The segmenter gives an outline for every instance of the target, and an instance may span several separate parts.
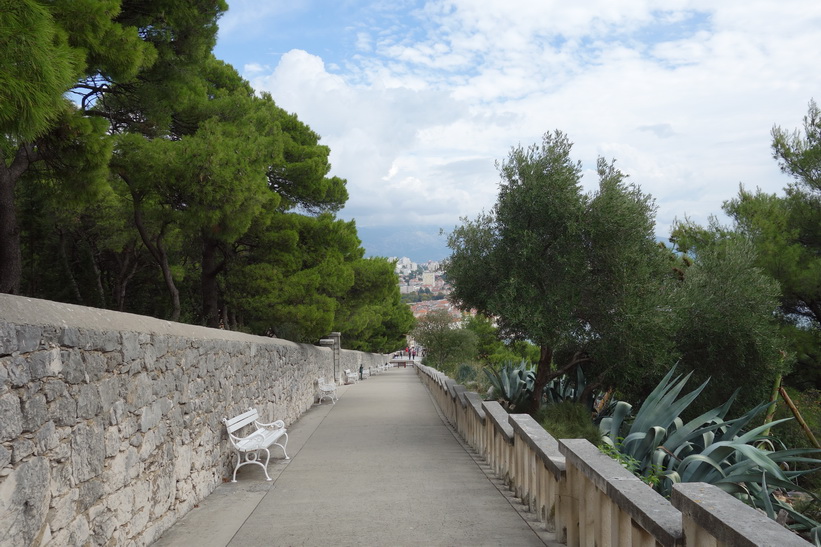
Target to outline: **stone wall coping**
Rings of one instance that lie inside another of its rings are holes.
[[[513,429],[508,422],[509,413],[496,401],[483,401],[482,407],[486,415],[491,421],[494,427],[505,439],[507,443],[512,444],[513,440]]]
[[[567,464],[573,465],[581,471],[623,511],[635,522],[656,538],[659,544],[665,546],[683,545],[681,513],[670,504],[666,499],[636,477],[615,460],[604,454],[600,450],[585,439],[562,439],[558,441],[560,452],[565,455]]]
[[[557,480],[563,479],[566,471],[565,458],[559,451],[558,441],[554,438],[537,422],[529,414],[509,414],[509,422],[518,438],[527,443]]]
[[[482,407],[483,400],[477,393],[473,392],[466,392],[465,396],[470,406],[477,417],[479,419],[480,423],[484,425],[486,419],[486,415]]]
[[[674,486],[670,501],[684,515],[694,521],[719,541],[724,544],[743,547],[765,545],[770,545],[782,547],[812,545],[763,514],[713,485],[702,483],[679,483]]]
[[[252,335],[244,333],[181,323],[128,313],[5,294],[0,294],[0,316],[9,323],[21,325],[52,326],[103,331],[121,331],[171,335],[197,339],[211,338],[260,343],[271,343],[297,346],[295,342],[275,338]],[[324,350],[331,351],[329,347]]]
[[[457,384],[453,386],[453,390],[455,395],[455,399],[458,400],[463,408],[467,407],[468,403],[465,397],[466,393],[468,392],[466,388],[461,385]]]

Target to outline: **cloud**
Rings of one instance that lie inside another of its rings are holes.
[[[357,226],[420,225],[452,227],[462,215],[472,217],[494,204],[499,180],[493,161],[504,159],[512,146],[537,142],[545,131],[561,128],[575,143],[574,154],[591,174],[597,155],[618,159],[618,166],[658,201],[658,225],[662,236],[675,218],[705,219],[720,212],[721,202],[736,195],[739,183],[777,193],[787,182],[770,156],[770,128],[775,124],[790,128],[799,125],[808,101],[821,89],[821,73],[817,69],[817,44],[821,42],[821,3],[804,0],[763,1],[651,0],[585,0],[574,3],[524,0],[448,0],[423,3],[381,3],[358,23],[345,26],[352,51],[328,65],[322,55],[297,49],[286,52],[272,70],[256,64],[244,72],[256,89],[270,91],[278,103],[315,129],[332,151],[333,174],[347,178],[351,198],[342,215],[357,219]],[[591,189],[596,181],[586,174],[585,187]]]

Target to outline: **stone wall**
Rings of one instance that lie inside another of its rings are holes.
[[[316,377],[334,378],[332,349],[164,321],[141,316],[0,294],[0,545],[148,545],[230,475],[232,455],[221,419],[257,406],[265,419],[281,419],[290,425],[316,401]],[[385,356],[342,350],[339,369],[377,366],[385,362]]]

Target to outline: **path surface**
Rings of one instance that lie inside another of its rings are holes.
[[[391,369],[354,385],[340,387],[340,400],[335,404],[316,405],[289,428],[289,462],[278,459],[268,466],[273,482],[265,481],[261,469],[246,465],[238,471],[238,483],[224,483],[157,541],[156,546],[191,546],[207,547],[240,546],[453,545],[545,545],[550,538],[518,511],[517,502],[461,442],[444,421],[413,367]]]

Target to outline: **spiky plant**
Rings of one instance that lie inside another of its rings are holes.
[[[612,415],[603,419],[600,424],[603,442],[627,457],[638,462],[637,473],[646,476],[663,471],[655,489],[668,496],[676,482],[705,482],[713,484],[753,506],[765,510],[773,519],[782,509],[792,517],[791,528],[815,535],[821,534],[821,524],[802,514],[773,493],[778,489],[803,490],[793,482],[798,476],[817,470],[821,465],[821,461],[810,456],[821,451],[813,449],[788,449],[764,433],[766,429],[788,420],[784,419],[749,429],[753,419],[766,407],[767,403],[757,406],[738,418],[725,420],[736,393],[724,404],[685,423],[680,416],[705,388],[706,382],[688,394],[679,397],[691,374],[674,377],[674,366],[643,403],[633,419],[629,420],[633,407],[622,400],[616,404]],[[781,469],[797,463],[812,463],[817,467],[800,471]]]
[[[497,369],[487,367],[483,369],[492,387],[492,397],[500,402],[511,411],[526,405],[533,391],[535,379],[535,368],[523,359],[517,366],[510,362],[505,362]]]

